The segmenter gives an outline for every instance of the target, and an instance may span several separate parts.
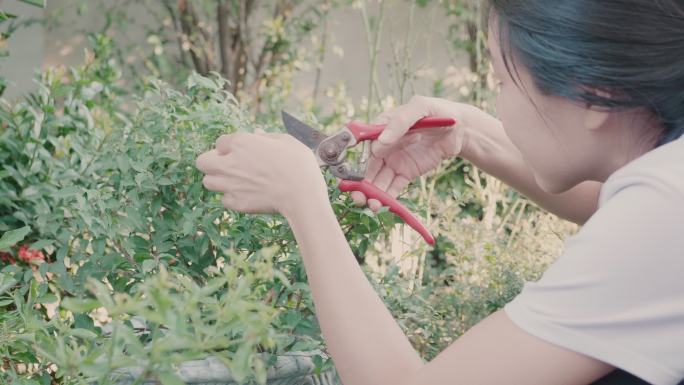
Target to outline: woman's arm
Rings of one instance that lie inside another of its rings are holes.
[[[510,321],[502,310],[494,313],[470,329],[430,362],[425,364],[367,279],[353,255],[335,216],[325,193],[307,195],[283,211],[292,229],[300,249],[321,330],[341,380],[346,385],[453,385],[546,384],[585,385],[614,369],[608,364],[546,342],[525,332]]]
[[[602,183],[593,181],[586,181],[563,193],[555,195],[547,193],[538,186],[531,171],[519,151],[506,135],[501,121],[477,108],[460,102],[458,108],[465,110],[468,122],[465,143],[460,155],[482,170],[507,184],[536,203],[541,207],[565,219],[582,225],[597,209],[598,196]]]
[[[293,231],[301,252],[313,298],[316,314],[322,333],[342,381],[346,385],[375,384],[397,384],[408,375],[416,372],[424,363],[371,285],[356,260],[340,227],[327,197],[321,194],[302,199],[290,209],[283,212]]]

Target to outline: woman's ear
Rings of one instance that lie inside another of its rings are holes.
[[[593,105],[589,103],[586,103],[585,108],[585,113],[584,124],[585,128],[591,130],[595,130],[599,129],[605,125],[611,116],[611,112],[607,107]],[[610,98],[612,95],[608,92],[600,90],[593,89],[590,91],[601,97]]]
[[[585,111],[585,115],[584,124],[585,128],[591,130],[595,130],[599,129],[605,125],[610,115],[610,111],[603,110],[591,105],[588,105]]]

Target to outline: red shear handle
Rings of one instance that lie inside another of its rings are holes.
[[[387,124],[379,124],[375,125],[363,123],[358,121],[352,121],[347,124],[347,128],[352,132],[357,142],[376,139],[382,132],[385,128]],[[411,130],[421,128],[427,128],[453,126],[456,122],[455,119],[446,117],[426,117],[419,120],[412,126],[408,129]]]
[[[419,232],[428,244],[434,245],[435,241],[428,231],[416,217],[404,206],[397,200],[385,192],[366,180],[359,181],[347,180],[342,179],[337,187],[343,192],[354,191],[361,191],[370,199],[377,199],[384,206],[390,206],[390,211],[398,215],[410,226]]]

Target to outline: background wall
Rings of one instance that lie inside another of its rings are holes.
[[[465,55],[454,53],[447,38],[447,24],[443,7],[436,2],[431,3],[424,8],[416,7],[414,15],[410,41],[406,42],[411,6],[407,1],[391,0],[385,4],[385,17],[381,34],[381,41],[377,67],[377,73],[381,94],[391,95],[399,101],[401,97],[391,75],[391,63],[405,60],[407,52],[418,77],[413,84],[413,90],[409,89],[405,92],[404,99],[412,93],[431,94],[434,79],[445,77],[446,72],[453,68],[465,66],[467,61]],[[17,84],[4,96],[10,98],[35,89],[32,79],[35,69],[82,62],[87,42],[82,30],[95,31],[102,28],[107,21],[104,12],[94,7],[76,7],[74,0],[49,0],[45,12],[47,16],[56,16],[57,23],[49,17],[46,25],[34,25],[19,31],[11,38],[10,47],[12,55],[0,71]],[[342,7],[333,11],[329,20],[329,48],[325,53],[320,79],[318,98],[319,103],[325,90],[341,81],[346,82],[346,93],[355,100],[359,100],[368,94],[369,60],[369,50],[360,7]],[[134,23],[116,38],[138,46],[142,49],[152,51],[154,47],[147,42],[144,32],[139,26],[153,21],[152,13],[160,10],[151,8],[143,1],[132,5],[129,14],[134,16],[140,23]],[[308,68],[299,73],[295,79],[295,95],[300,99],[313,93],[316,75],[316,68]],[[43,11],[14,1],[6,1],[4,7],[22,17],[43,17]],[[369,14],[373,16],[378,14],[378,3],[374,1],[369,4]],[[317,44],[317,34],[308,43]],[[405,51],[403,44],[408,44],[409,50]]]

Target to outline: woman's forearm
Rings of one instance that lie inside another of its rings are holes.
[[[321,330],[342,382],[346,385],[370,385],[395,384],[406,375],[414,373],[423,365],[423,361],[370,283],[356,260],[338,223],[327,196],[320,194],[313,198],[308,197],[306,201],[297,204],[283,214],[287,219],[293,231],[301,252]]]
[[[473,112],[468,114],[468,131],[466,135],[466,142],[461,152],[461,157],[469,161],[482,170],[507,184],[536,203],[541,207],[565,219],[582,225],[597,209],[598,196],[602,183],[593,181],[586,181],[561,194],[550,194],[542,190],[537,184],[531,171],[519,151],[506,135],[501,121],[490,115],[485,113],[473,106],[465,106]]]

